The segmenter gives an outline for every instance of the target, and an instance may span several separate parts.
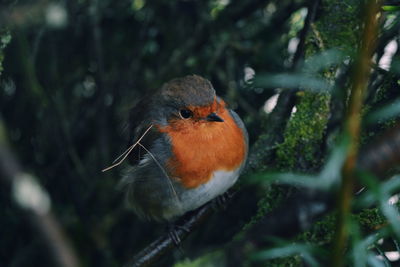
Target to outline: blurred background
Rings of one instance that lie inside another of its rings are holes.
[[[249,164],[253,172],[273,171],[315,174],[321,170],[329,153],[337,147],[335,141],[343,119],[350,81],[349,66],[360,42],[361,16],[360,0],[245,0],[241,1],[219,0],[101,0],[49,1],[3,0],[0,4],[0,103],[1,136],[24,171],[34,176],[33,182],[45,196],[44,204],[52,213],[82,266],[122,266],[137,252],[165,231],[165,225],[141,221],[125,206],[123,194],[116,188],[124,166],[119,166],[105,173],[100,172],[125,150],[128,142],[125,125],[129,110],[146,93],[156,89],[170,79],[191,74],[198,74],[210,80],[217,92],[243,119],[249,132],[252,151]],[[228,209],[214,215],[182,245],[182,251],[177,250],[163,257],[158,266],[234,266],[223,248],[265,213],[275,209],[297,190],[296,186],[248,182],[246,175],[241,178],[242,188]],[[55,266],[53,259],[49,257],[46,242],[32,222],[32,217],[21,205],[10,182],[5,179],[0,188],[0,266]],[[386,106],[399,96],[399,67],[397,63],[400,22],[398,10],[382,12],[380,33],[364,113]],[[236,266],[286,266],[311,265],[295,252],[256,260],[250,256],[266,248],[249,247]],[[297,239],[329,250],[333,230],[331,214],[314,229],[293,234]],[[366,144],[379,133],[395,124],[392,115],[389,119],[364,127],[361,142]],[[365,214],[366,218],[377,215],[379,219],[369,221],[360,219],[361,225],[371,233],[376,225],[386,221],[376,209]],[[392,242],[380,255],[386,260],[385,251],[395,250]],[[321,253],[321,265],[328,259]]]

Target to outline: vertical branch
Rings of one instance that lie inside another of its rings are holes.
[[[4,127],[0,117],[0,181],[1,185],[11,188],[13,199],[17,207],[21,209],[26,220],[31,226],[37,236],[39,236],[43,241],[50,258],[56,266],[65,267],[76,267],[80,266],[79,260],[64,231],[60,223],[51,211],[50,204],[50,198],[48,194],[39,184],[34,177],[24,172],[8,147]]]
[[[299,42],[295,53],[293,59],[292,64],[290,69],[294,71],[297,68],[304,58],[305,50],[306,38],[311,26],[311,23],[314,21],[316,14],[318,6],[319,6],[320,0],[315,0],[309,4],[308,8],[308,12],[304,22],[304,25],[300,33],[299,38]]]
[[[378,21],[377,17],[380,7],[379,0],[368,0],[364,6],[363,30],[361,44],[352,72],[351,85],[351,93],[347,110],[346,119],[344,123],[344,129],[345,133],[349,138],[349,148],[345,162],[342,171],[342,182],[338,197],[338,214],[334,245],[334,249],[332,255],[332,266],[344,266],[344,259],[343,255],[347,242],[349,234],[348,221],[351,210],[351,206],[355,177],[355,169],[358,152],[361,118],[361,110],[365,92],[368,83],[371,64],[371,60],[376,44]]]

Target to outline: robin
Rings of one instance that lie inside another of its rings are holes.
[[[160,221],[171,221],[187,212],[195,209],[227,191],[236,181],[245,164],[248,151],[248,136],[243,122],[235,112],[227,108],[225,102],[217,96],[213,87],[209,81],[197,75],[191,75],[181,78],[174,79],[166,83],[152,95],[139,102],[131,111],[129,120],[130,140],[135,140],[129,151],[130,162],[134,165],[127,169],[121,182],[122,186],[126,189],[128,201],[132,204],[134,210],[139,216]]]

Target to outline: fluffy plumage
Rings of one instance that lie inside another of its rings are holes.
[[[127,192],[127,197],[138,216],[159,220],[171,220],[189,211],[197,208],[224,192],[235,183],[245,162],[247,155],[248,137],[243,123],[235,112],[226,108],[225,103],[217,96],[210,82],[199,76],[193,75],[173,80],[167,83],[150,98],[140,103],[131,113],[131,142],[135,142],[149,125],[153,125],[151,133],[145,136],[142,143],[144,147],[135,149],[132,161],[134,165],[126,170],[122,183]],[[181,109],[189,109],[192,115],[190,118],[183,118],[180,114]],[[217,121],[208,119],[211,113],[222,121]]]

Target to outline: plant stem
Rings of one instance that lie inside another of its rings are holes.
[[[342,171],[342,182],[338,197],[338,215],[335,235],[334,246],[332,254],[332,266],[345,266],[344,254],[349,234],[349,225],[348,223],[351,211],[351,204],[354,192],[355,170],[357,156],[358,152],[361,118],[361,112],[364,95],[368,83],[371,65],[372,56],[375,48],[378,29],[378,16],[380,8],[380,0],[367,0],[364,5],[363,29],[361,43],[353,68],[351,80],[351,92],[347,110],[347,114],[344,124],[344,131],[349,139],[349,147],[346,159]]]

